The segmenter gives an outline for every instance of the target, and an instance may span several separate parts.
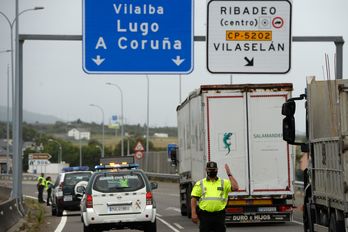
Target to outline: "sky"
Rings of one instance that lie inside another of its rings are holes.
[[[88,122],[100,123],[102,119],[101,110],[88,105],[93,104],[98,105],[103,109],[105,117],[103,121],[107,124],[112,115],[121,115],[120,93],[115,87],[106,85],[106,82],[116,83],[122,89],[124,101],[124,110],[125,122],[129,124],[144,124],[147,120],[147,84],[146,75],[108,74],[86,74],[82,68],[82,41],[26,41],[24,47],[24,73],[23,108],[28,111],[55,116],[65,121],[72,121],[78,119]],[[149,75],[149,123],[150,127],[177,126],[176,108],[191,92],[203,84],[229,84],[232,79],[233,84],[248,83],[293,83],[294,87],[293,97],[303,93],[306,83],[306,76],[315,75],[318,80],[324,79],[323,70],[325,63],[325,53],[329,56],[332,65],[334,61],[335,46],[331,43],[304,43],[296,42],[292,43],[291,69],[289,73],[280,75],[270,74],[212,74],[207,71],[206,62],[206,42],[194,42],[194,71],[188,75],[181,75],[181,89],[178,75]],[[19,0],[19,7],[20,11],[37,6],[44,6],[44,10],[27,12],[20,16],[19,25],[20,34],[74,35],[82,35],[82,0]],[[347,42],[348,38],[348,15],[346,11],[348,7],[348,0],[293,0],[292,5],[292,36],[342,36]],[[206,35],[207,0],[194,0],[194,36]],[[10,55],[6,53],[0,53],[0,105],[7,106],[7,67],[10,62]],[[10,27],[4,18],[0,16],[0,51],[10,49]],[[13,20],[15,12],[15,0],[0,0],[0,11]],[[344,44],[344,60],[348,57],[347,44]],[[348,67],[344,65],[343,75],[347,75]],[[297,120],[304,125],[303,116]],[[331,77],[334,78],[333,67]]]

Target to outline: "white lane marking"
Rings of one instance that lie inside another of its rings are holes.
[[[173,223],[174,225],[180,229],[184,229],[184,226],[183,228],[180,224],[176,223]]]
[[[24,195],[24,197],[32,199],[37,199],[37,197],[30,196],[28,195]]]
[[[156,218],[168,227],[169,228],[173,230],[171,231],[177,232],[181,232],[175,228],[170,224],[161,218],[159,217]]]
[[[159,195],[163,195],[170,196],[179,197],[180,195],[179,194],[169,193],[164,193],[156,192],[155,194]]]
[[[295,220],[292,220],[293,223],[298,224],[303,226],[303,223]]]
[[[169,207],[165,209],[168,210],[172,210],[180,213],[182,211],[178,208],[173,207]]]
[[[67,221],[67,216],[63,216],[62,215],[61,220],[59,224],[54,232],[61,232],[64,228]],[[66,211],[64,209],[63,214],[63,215],[67,215]]]
[[[155,214],[159,217],[162,217],[162,215],[157,213]]]

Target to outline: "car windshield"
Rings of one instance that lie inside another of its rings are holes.
[[[144,187],[145,185],[142,176],[138,173],[104,173],[104,174],[97,176],[94,183],[93,188],[95,190],[101,192],[124,192],[135,191]]]
[[[86,172],[84,173],[67,173],[65,176],[64,185],[67,186],[75,186],[78,182],[83,181],[88,181],[91,175],[91,173]]]

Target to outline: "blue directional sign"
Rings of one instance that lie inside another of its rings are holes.
[[[102,0],[83,0],[83,68],[86,73],[94,73],[99,74],[103,73],[156,74],[183,74],[192,72],[193,68],[193,0]]]

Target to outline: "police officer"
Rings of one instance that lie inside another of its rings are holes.
[[[51,196],[53,185],[52,180],[51,182],[51,178],[49,175],[46,179],[45,184],[45,188],[47,192],[47,200],[46,202],[48,207],[50,204],[50,202],[52,202]]]
[[[41,173],[41,174],[38,178],[37,188],[38,192],[38,202],[40,203],[44,203],[43,197],[43,193],[45,186],[45,182],[44,173]]]
[[[206,166],[207,177],[199,181],[195,184],[191,193],[191,218],[194,223],[199,223],[199,232],[226,232],[225,221],[225,208],[227,204],[229,192],[238,190],[238,184],[231,172],[229,166],[225,163],[225,169],[229,180],[220,178],[217,175],[218,170],[216,162],[209,161]],[[196,206],[198,201],[198,207]]]

